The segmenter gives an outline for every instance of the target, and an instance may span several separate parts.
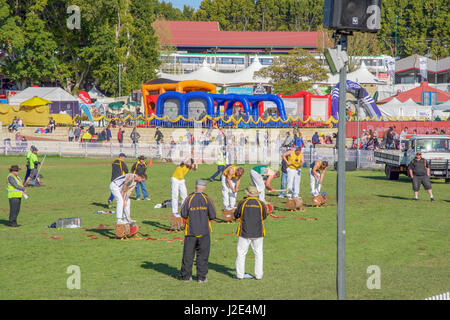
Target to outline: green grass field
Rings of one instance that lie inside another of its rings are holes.
[[[170,198],[170,177],[176,165],[170,164],[153,164],[148,170],[149,179],[146,184],[152,201],[132,201],[131,214],[139,223],[141,232],[156,240],[114,240],[115,215],[93,214],[98,210],[105,210],[111,171],[111,160],[47,157],[42,171],[45,188],[28,188],[29,200],[23,200],[18,220],[21,228],[7,228],[9,208],[5,187],[0,202],[0,299],[217,299],[246,300],[270,299],[283,300],[312,299],[336,299],[336,171],[328,171],[323,188],[328,194],[329,205],[325,208],[307,207],[305,212],[292,213],[283,210],[284,201],[275,196],[266,196],[276,207],[274,214],[283,218],[268,218],[265,223],[267,235],[264,241],[264,276],[262,281],[233,279],[237,239],[235,232],[238,224],[213,223],[208,279],[208,283],[200,284],[195,281],[188,283],[178,280],[183,244],[183,233],[171,233],[164,230],[169,226],[170,209],[152,209],[156,204]],[[432,184],[436,202],[431,203],[425,191],[421,190],[418,203],[413,201],[409,178],[401,177],[400,181],[386,181],[382,171],[347,172],[346,207],[346,279],[348,299],[422,299],[448,291],[450,287],[450,253],[449,248],[450,214],[450,186],[438,180]],[[45,228],[58,218],[82,217],[83,229],[69,229],[59,230]],[[213,165],[201,165],[198,171],[189,173],[187,177],[188,192],[192,192],[196,179],[209,177],[217,167]],[[78,265],[81,271],[81,289],[69,290],[66,285],[69,275],[65,272],[70,265]],[[366,268],[375,264],[381,269],[381,289],[369,290],[366,285],[369,275]],[[9,165],[18,164],[24,169],[25,157],[8,157],[0,158],[0,168],[5,186]],[[219,219],[222,211],[220,182],[209,183],[206,192],[215,200]],[[308,171],[303,169],[301,193],[306,205],[311,205]],[[246,272],[253,275],[253,254],[250,248],[247,258]],[[249,166],[241,184],[244,188],[250,184]],[[302,220],[297,218],[317,218],[317,220]],[[24,178],[24,170],[18,174]]]

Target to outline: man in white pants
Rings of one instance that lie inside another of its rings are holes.
[[[248,195],[248,197],[242,200],[239,204],[234,214],[235,218],[239,220],[239,226],[237,232],[238,237],[237,250],[237,256],[235,264],[236,268],[236,278],[240,279],[249,278],[245,273],[245,261],[249,246],[251,246],[255,257],[255,270],[254,268],[255,278],[258,280],[263,277],[263,240],[265,235],[264,220],[267,216],[266,208],[263,202],[258,199],[258,191],[255,186],[250,186],[245,190]]]
[[[299,198],[300,191],[301,177],[301,168],[304,163],[304,157],[300,147],[293,150],[288,150],[282,155],[282,159],[287,163],[287,192],[286,194],[288,199],[295,198]]]
[[[116,216],[117,220],[116,224],[126,224],[131,222],[130,209],[130,201],[129,197],[138,183],[143,182],[148,178],[145,174],[139,175],[130,173],[118,177],[110,183],[110,191],[114,196],[116,200]]]
[[[222,186],[223,204],[226,210],[231,210],[236,208],[236,199],[239,188],[240,182],[244,172],[243,168],[231,165],[225,169],[222,175],[221,182],[222,180]]]
[[[324,161],[316,160],[310,164],[309,173],[310,171],[310,181],[311,193],[313,197],[315,197],[319,195],[325,173],[328,165],[328,161]]]
[[[185,164],[184,160],[175,170],[171,178],[171,184],[172,206],[172,213],[174,217],[179,218],[181,217],[178,211],[178,198],[181,197],[181,203],[183,203],[187,196],[187,190],[185,182],[185,177],[187,173],[191,170],[196,170],[196,165],[193,159],[190,159],[190,163]]]
[[[259,193],[259,200],[265,201],[265,193],[266,187],[269,192],[276,191],[271,185],[272,179],[280,177],[280,172],[270,168],[268,165],[261,165],[259,166],[254,166],[250,172],[250,177],[253,184],[257,189]]]

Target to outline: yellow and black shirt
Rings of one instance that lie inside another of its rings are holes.
[[[192,193],[187,197],[182,205],[180,213],[182,218],[186,219],[185,230],[185,236],[199,236],[206,235],[210,234],[211,230],[210,220],[216,219],[216,212],[215,207],[211,199],[204,193]]]
[[[111,181],[115,180],[116,178],[126,174],[128,173],[128,169],[126,163],[120,159],[118,157],[112,164],[112,174]]]
[[[234,214],[235,218],[239,220],[239,224],[237,232],[237,235],[246,238],[257,238],[264,237],[266,233],[263,220],[267,218],[267,212],[264,203],[255,197],[247,197],[240,202]]]

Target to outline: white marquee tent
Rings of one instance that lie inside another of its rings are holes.
[[[394,98],[386,104],[378,105],[383,117],[391,118],[395,117],[396,118],[409,118],[413,119],[428,118],[432,118],[432,108],[429,106],[423,106],[419,105],[411,99],[404,102],[401,102],[395,98]]]
[[[258,83],[268,84],[271,79],[261,78],[255,78],[253,74],[263,68],[258,58],[255,58],[252,64],[242,71],[231,73],[218,72],[213,70],[204,62],[201,67],[192,73],[184,74],[169,74],[160,72],[159,77],[176,81],[195,80],[203,81],[215,84],[215,85],[224,86],[240,84],[260,84]]]

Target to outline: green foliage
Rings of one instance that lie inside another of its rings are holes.
[[[161,9],[157,0],[121,0],[117,1],[107,0],[30,0],[18,2],[14,0],[0,0],[0,48],[5,54],[0,63],[0,71],[7,77],[19,83],[20,89],[35,83],[58,82],[67,90],[77,92],[82,89],[88,89],[95,84],[107,93],[117,95],[119,90],[118,65],[122,65],[121,72],[121,93],[127,95],[142,84],[155,76],[155,70],[159,64],[158,58],[159,54],[157,41],[152,26],[156,12]],[[66,10],[69,5],[79,6],[81,10],[81,30],[70,30],[65,23],[69,16]],[[186,15],[190,14],[187,8]]]
[[[263,69],[255,73],[255,76],[268,78],[272,78],[272,83],[274,90],[277,94],[290,95],[309,88],[316,82],[326,80],[327,76],[325,69],[320,66],[311,54],[302,49],[295,49],[287,55],[276,58],[271,66],[263,68]]]

